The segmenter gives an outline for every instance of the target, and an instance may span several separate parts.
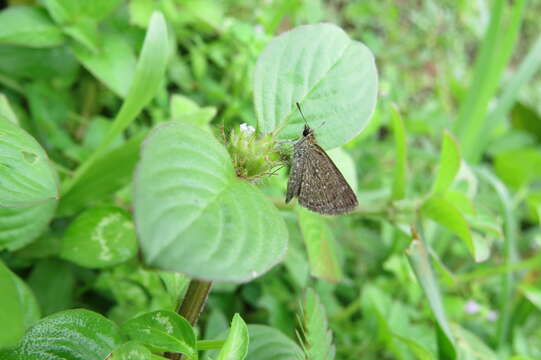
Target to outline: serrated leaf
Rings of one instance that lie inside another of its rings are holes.
[[[438,170],[436,178],[433,184],[432,192],[435,194],[440,194],[445,192],[452,183],[460,168],[461,158],[459,147],[456,141],[449,132],[445,131],[443,135],[442,145]]]
[[[245,281],[259,276],[281,260],[285,253],[287,244],[287,230],[280,214],[270,201],[253,185],[236,177],[229,155],[223,146],[208,132],[193,126],[176,122],[168,122],[157,127],[144,143],[141,159],[136,172],[135,189],[135,220],[144,260],[149,264],[161,268],[185,273],[196,278],[229,281]]]
[[[254,99],[259,131],[264,134],[278,131],[280,139],[297,139],[301,133],[304,122],[295,106],[296,101],[300,103],[309,125],[316,130],[323,123],[325,124],[317,135],[319,143],[325,150],[345,143],[359,134],[367,124],[375,107],[377,91],[377,74],[373,56],[369,49],[359,42],[351,40],[343,30],[331,23],[300,26],[277,37],[270,42],[258,59],[254,75]]]
[[[302,354],[302,349],[292,340],[278,330],[268,326],[260,325],[248,325],[250,340],[248,352],[246,360],[297,360],[301,358]]]
[[[395,164],[393,176],[392,194],[391,196],[392,200],[399,200],[404,199],[406,192],[407,161],[407,142],[405,124],[398,110],[393,106],[391,109],[391,119],[395,145]]]
[[[415,234],[407,252],[408,258],[416,276],[427,298],[429,305],[436,320],[437,325],[436,330],[436,334],[438,345],[439,359],[452,360],[456,359],[456,352],[454,339],[451,332],[444,309],[440,290],[433,271],[425,244]]]
[[[152,360],[152,352],[143,345],[135,341],[131,341],[123,344],[114,350],[111,354],[106,360]]]
[[[48,202],[54,203],[59,196],[58,181],[56,173],[50,164],[46,153],[36,140],[22,129],[4,117],[0,117],[0,207],[14,207],[25,206]]]
[[[332,360],[335,356],[335,347],[332,342],[332,332],[328,327],[328,323],[325,309],[321,303],[317,294],[311,289],[307,289],[304,300],[302,316],[302,333],[304,340],[304,350],[307,359],[314,360]]]
[[[65,259],[84,267],[93,268],[101,268],[115,265],[126,261],[134,256],[137,250],[137,245],[134,228],[130,214],[123,209],[112,206],[105,206],[88,209],[78,216],[67,228],[63,238],[60,256]]]
[[[12,6],[0,12],[0,43],[11,44],[32,47],[46,47],[58,45],[64,41],[64,37],[60,28],[54,24],[43,9],[37,7],[23,6]]]
[[[190,323],[178,314],[172,311],[154,311],[140,316],[127,322],[122,328],[122,332],[133,339],[162,351],[185,354],[192,358],[196,352],[196,335]]]
[[[38,320],[40,316],[39,308],[33,294],[26,284],[13,273],[0,261],[0,293],[3,294],[0,298],[0,322],[3,328],[10,331],[0,331],[0,348],[15,345],[23,335],[26,328]]]
[[[216,359],[217,360],[245,360],[248,351],[249,341],[249,335],[247,326],[239,314],[235,314],[233,318],[230,330],[224,344],[221,349]]]
[[[114,323],[97,313],[81,309],[65,311],[51,315],[41,320],[30,328],[16,347],[2,354],[7,359],[11,360],[36,359],[59,360],[73,359],[96,360],[103,360],[114,349],[122,343],[118,328]]]
[[[300,207],[298,207],[298,218],[304,241],[307,250],[310,266],[311,274],[315,277],[334,282],[339,282],[342,277],[342,271],[338,259],[336,241],[332,232],[325,220],[323,216]]]

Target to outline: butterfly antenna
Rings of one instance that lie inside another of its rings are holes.
[[[303,113],[299,103],[297,102],[296,101],[296,105],[302,117],[306,124],[307,127],[308,125],[307,121]]]

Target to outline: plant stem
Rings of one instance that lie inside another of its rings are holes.
[[[204,307],[213,282],[192,279],[187,290],[183,300],[177,311],[184,318],[193,326],[197,321]],[[174,353],[165,353],[164,356],[169,359],[174,360],[178,360],[182,358],[182,354]]]

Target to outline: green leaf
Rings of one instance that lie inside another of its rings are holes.
[[[0,118],[2,118],[9,121],[15,125],[19,126],[19,122],[17,117],[15,113],[10,105],[8,100],[6,96],[4,94],[0,93]]]
[[[309,125],[316,131],[321,124],[325,124],[318,135],[319,144],[326,149],[336,147],[347,142],[359,134],[367,124],[375,107],[377,91],[377,74],[373,56],[368,48],[359,42],[351,40],[343,30],[333,24],[316,24],[298,27],[281,35],[270,42],[257,61],[254,77],[254,100],[259,130],[263,134],[279,131],[279,137],[285,139],[294,139],[300,136],[304,122],[295,106],[296,101],[300,103]]]
[[[453,332],[457,339],[458,358],[461,359],[476,360],[497,359],[498,355],[480,338],[476,334],[461,327],[453,323]]]
[[[63,27],[64,32],[84,46],[89,50],[95,54],[100,52],[100,39],[98,35],[98,26],[97,22],[89,18],[80,18],[76,24]],[[135,60],[132,51],[128,54],[132,55],[134,66],[127,71],[135,69]],[[104,51],[100,54],[105,57],[108,51]],[[90,64],[99,64],[99,61],[90,62]],[[99,66],[95,66],[98,70],[105,70],[99,68]],[[119,59],[118,60],[123,61],[126,59]]]
[[[217,110],[215,107],[201,107],[196,103],[187,97],[177,94],[171,95],[170,107],[171,120],[177,120],[201,127],[206,127],[216,114]]]
[[[442,301],[441,293],[432,268],[426,246],[422,240],[414,232],[413,239],[407,252],[408,258],[416,276],[427,298],[429,305],[436,320],[437,325],[436,330],[436,335],[438,344],[439,358],[446,360],[452,360],[456,359],[456,355],[455,342],[448,323]]]
[[[165,351],[185,354],[190,357],[195,357],[196,351],[196,335],[190,323],[178,314],[172,311],[154,311],[140,316],[127,322],[122,328],[123,333],[127,334],[130,338],[155,348],[161,351]]]
[[[342,279],[342,272],[338,258],[336,241],[332,232],[325,220],[323,216],[300,207],[298,207],[298,215],[299,223],[302,233],[304,242],[307,249],[311,272],[313,276],[329,281],[338,282]]]
[[[63,185],[63,193],[67,193],[79,182],[86,177],[87,173],[92,169],[104,154],[108,151],[111,144],[129,125],[155,95],[159,88],[164,76],[168,55],[168,36],[166,23],[161,13],[155,12],[152,16],[149,27],[147,31],[134,77],[127,96],[107,135],[98,148],[87,161],[78,168],[73,178],[66,181]]]
[[[445,131],[443,135],[442,145],[437,176],[433,184],[432,192],[435,194],[440,194],[445,192],[452,183],[460,168],[461,160],[460,152],[458,144],[449,132]]]
[[[62,215],[70,215],[79,211],[86,207],[109,198],[113,194],[120,189],[130,183],[136,164],[139,159],[139,153],[141,144],[148,131],[143,131],[131,137],[127,142],[110,151],[107,155],[102,157],[95,162],[93,167],[87,172],[84,178],[73,187],[65,195],[61,197],[58,212]]]
[[[432,219],[448,229],[464,241],[466,246],[472,255],[475,255],[475,248],[469,226],[463,214],[453,204],[443,197],[437,196],[432,196],[424,202],[421,208],[422,214]]]
[[[0,207],[16,207],[32,205],[48,202],[54,204],[59,195],[58,182],[56,173],[50,164],[46,153],[36,140],[22,129],[4,117],[0,113]]]
[[[135,181],[135,220],[144,260],[150,265],[164,269],[182,272],[197,278],[239,282],[255,278],[280,261],[285,254],[288,234],[282,217],[270,201],[252,184],[237,178],[227,151],[209,132],[189,125],[170,121],[155,128],[145,142]]]
[[[39,308],[33,294],[26,284],[13,273],[0,261],[0,293],[4,295],[0,297],[0,322],[3,328],[10,330],[0,332],[0,348],[15,345],[23,335],[26,328],[38,320],[40,316]]]
[[[304,302],[302,316],[302,334],[304,338],[303,348],[307,359],[314,360],[331,360],[335,358],[335,347],[332,343],[332,333],[328,325],[325,309],[321,303],[318,296],[310,287],[306,292]]]
[[[124,98],[128,93],[136,70],[136,60],[133,49],[122,34],[107,32],[100,39],[101,45],[97,52],[93,48],[91,40],[85,40],[85,46],[73,46],[73,51],[77,58],[87,70],[118,95]],[[72,35],[75,35],[73,28]],[[83,35],[80,33],[76,36]]]
[[[40,305],[43,314],[48,315],[63,310],[72,306],[73,300],[73,296],[75,285],[75,278],[72,266],[68,263],[54,258],[42,260],[36,263],[33,270],[28,279],[28,284],[32,289]]]
[[[393,176],[393,182],[391,199],[394,201],[404,199],[406,195],[407,159],[407,140],[404,122],[397,108],[393,106],[391,109],[391,118],[395,144],[395,164]]]
[[[60,28],[54,24],[43,9],[37,7],[21,6],[12,6],[0,12],[0,43],[18,45],[32,47],[46,47],[59,45],[64,41],[64,37]]]
[[[32,359],[63,360],[69,359],[104,360],[113,349],[120,345],[122,341],[117,326],[112,322],[101,315],[87,310],[78,309],[65,311],[46,317],[30,328],[16,347],[8,352],[6,358],[15,360]]]
[[[90,2],[75,0],[43,0],[44,4],[49,12],[56,22],[61,24],[70,23],[76,23],[81,20],[81,18],[89,17],[99,21],[105,17],[117,7],[121,0],[94,0]]]
[[[101,207],[90,208],[77,217],[69,226],[64,235],[60,256],[65,259],[84,267],[93,268],[101,268],[115,265],[126,261],[134,256],[137,250],[137,244],[133,225],[130,214],[126,211],[120,208],[112,206],[105,206]]]
[[[302,352],[301,348],[292,340],[278,330],[268,326],[260,325],[248,325],[248,329],[250,337],[248,353],[246,359],[247,360],[257,360],[300,359]]]
[[[508,185],[516,189],[528,185],[533,181],[541,178],[541,151],[536,148],[532,147],[530,148],[524,148],[514,149],[498,154],[494,160],[494,170],[500,179],[504,181]]]
[[[249,341],[249,334],[248,329],[245,323],[238,313],[234,315],[230,329],[227,338],[218,355],[216,360],[245,360],[248,351]]]
[[[135,341],[131,341],[123,344],[114,350],[110,356],[105,360],[152,360],[152,352],[143,345]]]

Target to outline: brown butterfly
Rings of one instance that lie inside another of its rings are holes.
[[[344,177],[333,162],[325,152],[317,143],[314,132],[306,122],[301,138],[294,144],[294,148],[287,188],[286,203],[296,196],[300,205],[320,214],[331,215],[343,214],[354,210],[358,204],[356,196]],[[296,103],[302,117],[306,121],[299,104]]]

